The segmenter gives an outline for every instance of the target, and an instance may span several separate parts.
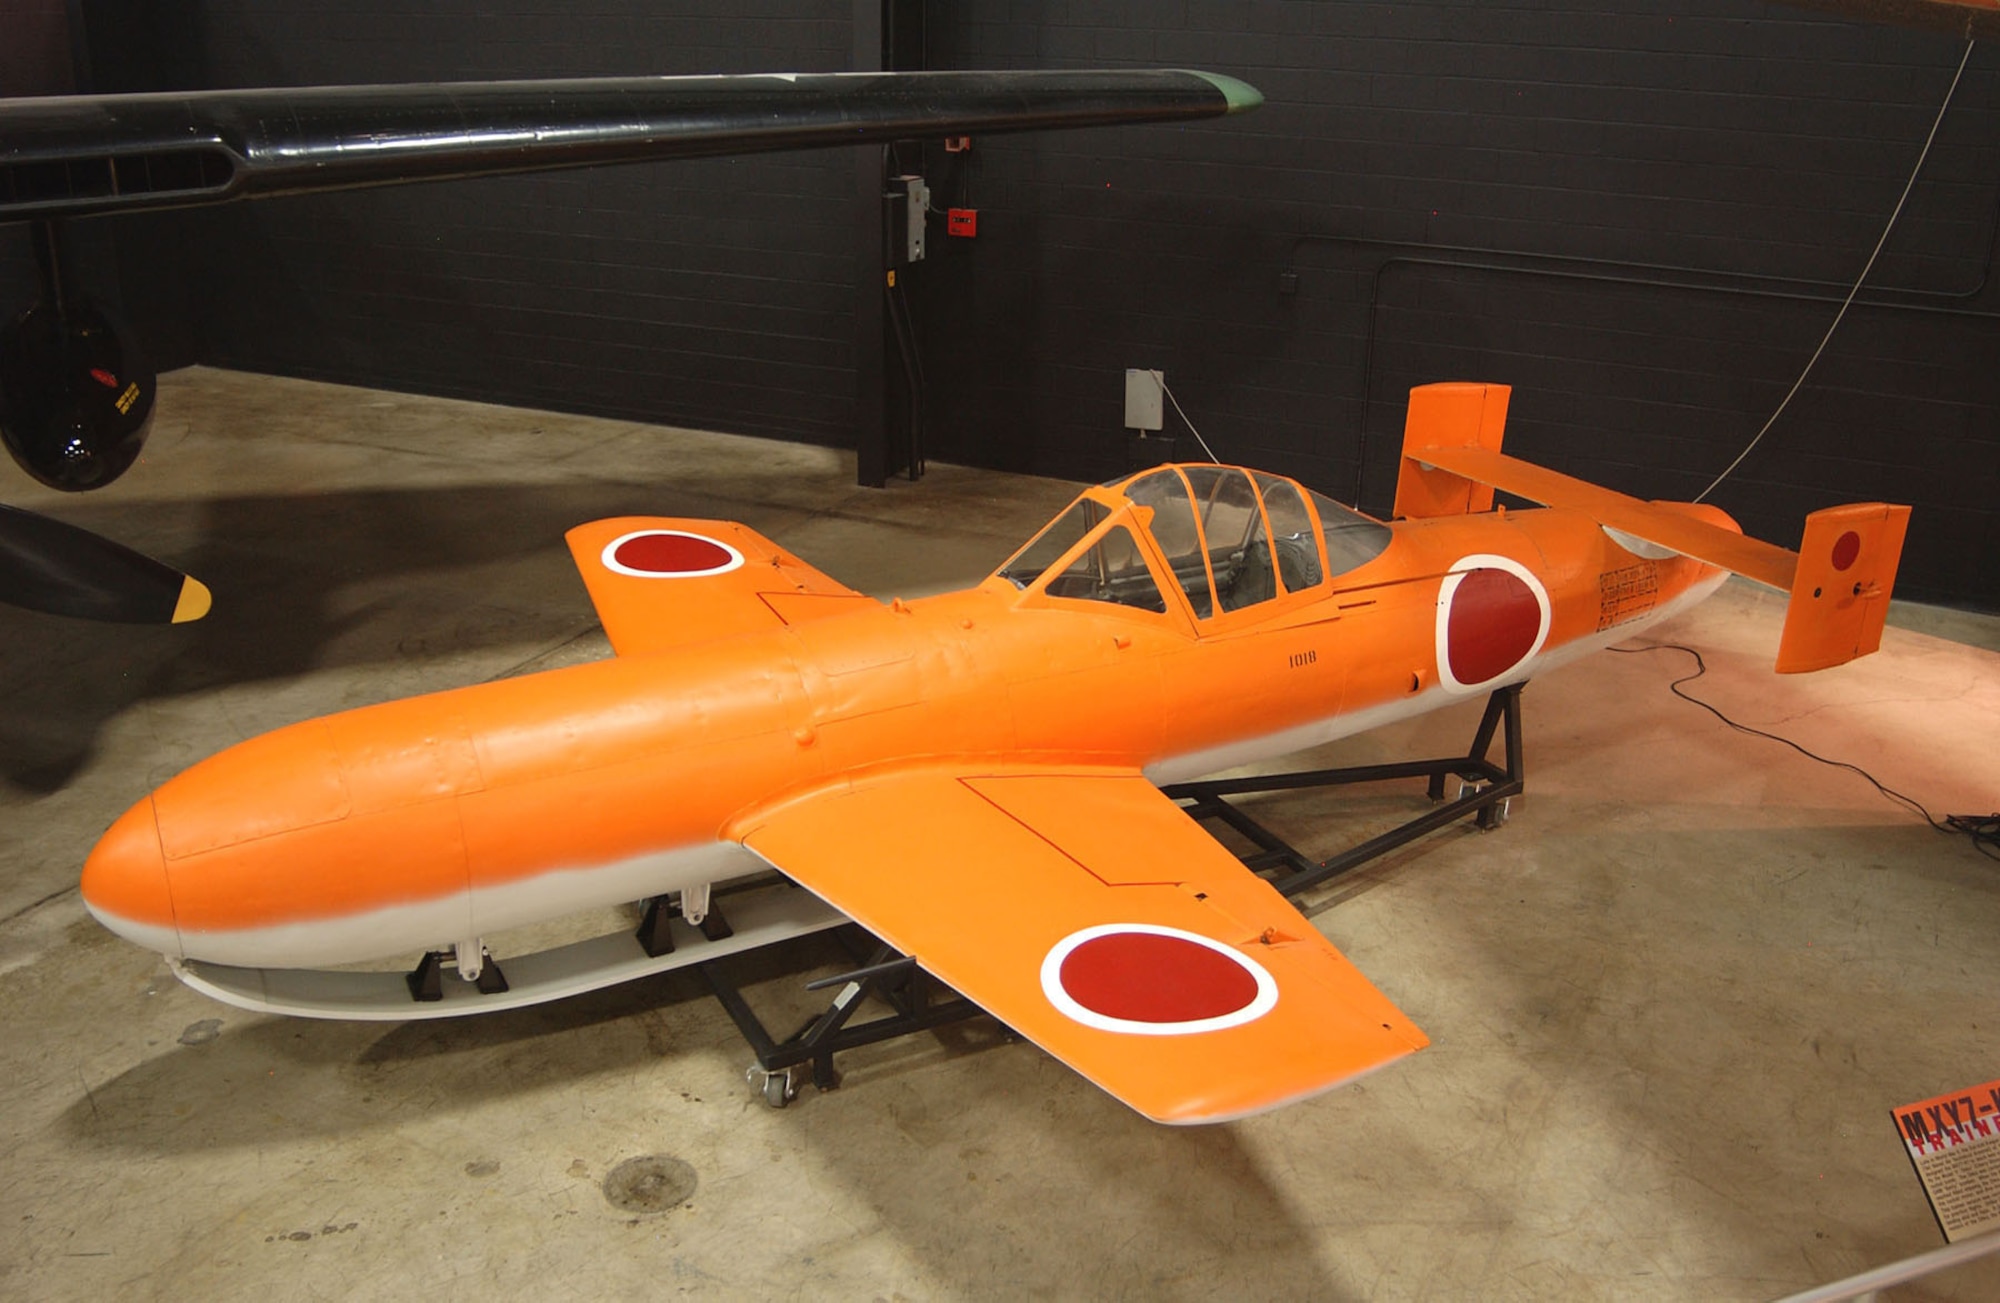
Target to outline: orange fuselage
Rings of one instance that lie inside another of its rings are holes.
[[[1253,607],[1201,620],[1173,601],[1164,613],[1024,592],[997,576],[970,590],[889,606],[856,601],[831,615],[695,644],[371,706],[279,729],[197,764],[133,807],[105,835],[83,871],[83,897],[110,928],[171,956],[258,967],[317,967],[433,949],[578,910],[680,891],[762,868],[731,834],[745,819],[888,765],[928,757],[1134,769],[1165,782],[1304,747],[1467,698],[1622,638],[1714,590],[1723,572],[1681,557],[1650,560],[1625,550],[1582,512],[1531,510],[1397,523],[1391,545],[1368,563]],[[1465,562],[1530,577],[1542,596],[1541,624],[1530,641],[1520,627],[1527,605],[1478,607]],[[948,871],[943,862],[908,864],[909,874]]]

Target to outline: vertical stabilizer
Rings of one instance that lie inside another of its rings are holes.
[[[1398,518],[1426,518],[1486,512],[1493,506],[1493,487],[1427,463],[1412,454],[1416,449],[1472,447],[1498,453],[1501,445],[1511,387],[1503,384],[1452,382],[1419,386],[1411,390],[1393,514]]]
[[[1844,663],[1878,649],[1911,508],[1874,503],[1838,506],[1814,512],[1807,517],[1776,664],[1779,673],[1806,672]]]

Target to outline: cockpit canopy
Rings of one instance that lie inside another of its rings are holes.
[[[1382,554],[1392,537],[1389,527],[1282,477],[1218,465],[1163,466],[1088,491],[996,573],[1022,590],[1048,576],[1042,590],[1052,597],[1094,600],[1165,613],[1169,583],[1199,620],[1311,589]]]

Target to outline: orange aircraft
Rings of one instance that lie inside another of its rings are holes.
[[[1427,1039],[1282,897],[1155,786],[1311,746],[1525,680],[1687,609],[1736,572],[1791,592],[1777,669],[1814,670],[1876,649],[1909,509],[1873,504],[1814,512],[1798,554],[1745,538],[1718,508],[1633,499],[1502,455],[1506,386],[1448,383],[1412,392],[1393,525],[1377,522],[1279,477],[1221,465],[1166,466],[1088,490],[992,577],[963,592],[885,605],[852,591],[736,523],[632,517],[580,525],[567,539],[616,654],[604,661],[359,709],[294,725],[233,747],[169,781],[113,824],[83,868],[82,896],[104,926],[160,953],[197,989],[250,1008],[329,1017],[403,1019],[501,1008],[569,994],[689,961],[649,927],[493,963],[482,937],[589,908],[670,900],[689,924],[709,920],[711,887],[773,868],[799,885],[730,905],[734,935],[696,948],[702,958],[851,919],[1147,1117],[1177,1124],[1238,1118],[1322,1091],[1424,1046]],[[326,969],[428,951],[429,990],[417,974]],[[1492,509],[1494,487],[1547,506]]]

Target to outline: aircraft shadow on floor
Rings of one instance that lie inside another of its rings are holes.
[[[104,723],[135,704],[349,666],[401,667],[402,676],[384,676],[383,697],[459,685],[461,677],[420,683],[407,672],[427,661],[488,649],[520,647],[525,658],[596,626],[596,618],[563,542],[564,530],[588,520],[633,513],[772,515],[773,509],[720,500],[655,483],[589,481],[578,483],[456,486],[221,498],[194,505],[169,503],[89,504],[65,516],[75,524],[154,545],[214,589],[216,606],[205,620],[181,626],[110,626],[0,607],[0,780],[36,794],[58,790],[90,758]],[[193,534],[193,540],[176,548],[152,542]]]

